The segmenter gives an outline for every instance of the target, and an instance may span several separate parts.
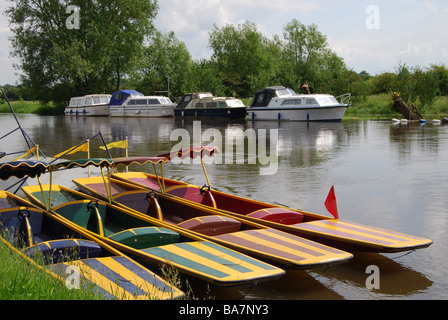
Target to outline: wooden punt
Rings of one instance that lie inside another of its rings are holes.
[[[202,188],[179,181],[141,172],[122,172],[113,174],[112,177],[136,186],[141,189],[152,190],[171,195],[182,199],[187,203],[194,203],[211,208],[218,214],[226,214],[290,233],[333,247],[351,252],[370,252],[389,253],[413,250],[425,248],[431,245],[432,241],[428,239],[344,220],[331,218],[323,215],[272,204],[218,191],[210,187],[210,183],[204,165],[203,167],[208,186],[206,191]],[[181,157],[202,157],[204,153],[211,155],[218,150],[214,147],[194,147],[180,150],[177,152],[158,155],[169,159],[176,156]]]
[[[145,190],[137,190],[133,191],[121,192],[112,195],[113,203],[155,220],[161,221],[192,234],[203,237],[208,240],[286,268],[305,269],[323,265],[328,265],[346,262],[352,258],[352,254],[339,250],[252,222],[247,221],[223,214],[218,215],[208,207],[186,202],[179,198],[152,193]],[[97,198],[107,199],[102,180],[97,177],[73,179],[73,182],[82,190],[88,194]],[[123,183],[112,178],[110,182],[112,190],[120,190],[128,187],[123,187]]]
[[[11,249],[36,266],[44,270],[57,279],[65,283],[70,270],[77,270],[76,277],[77,281],[71,284],[72,288],[77,288],[94,292],[105,299],[145,299],[156,300],[177,299],[183,297],[184,293],[151,271],[107,244],[76,228],[62,219],[35,207],[30,203],[6,191],[0,191],[0,237]]]
[[[78,196],[84,195],[58,185],[22,186],[23,191],[32,202],[44,208],[46,203],[51,203],[50,212],[67,220],[81,229],[103,242],[147,265],[158,267],[162,265],[178,269],[182,273],[221,286],[228,286],[259,282],[277,279],[286,272],[279,268],[224,247],[200,237],[190,234],[179,228],[174,228],[161,221],[146,219],[141,215],[101,201],[94,201]],[[154,241],[155,238],[163,238],[159,241]]]

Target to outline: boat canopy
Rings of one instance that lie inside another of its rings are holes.
[[[122,105],[125,100],[130,96],[143,96],[143,94],[137,91],[133,90],[122,90],[112,94],[112,97],[109,103],[109,105],[117,106]]]
[[[215,152],[219,152],[219,148],[215,146],[195,146],[197,147],[193,147],[181,149],[177,151],[173,151],[171,152],[158,155],[157,157],[162,157],[167,159],[170,160],[176,156],[180,158],[180,159],[184,159],[185,157],[189,157],[193,159],[194,159],[199,156],[202,158],[206,155],[208,156],[212,156]]]
[[[96,167],[111,167],[113,164],[113,160],[108,158],[86,158],[88,159],[83,159],[71,160],[65,161],[50,165],[50,171],[54,171],[58,169],[63,168],[69,169],[71,168],[78,167],[85,168],[91,165],[95,166]]]
[[[123,158],[117,158],[113,159],[114,161],[114,165],[116,166],[120,165],[129,166],[133,164],[138,164],[143,165],[149,163],[155,164],[162,163],[167,163],[168,159],[164,157],[125,157]]]
[[[280,97],[285,96],[290,96],[295,95],[294,91],[283,86],[272,86],[256,92],[255,97],[253,101],[251,106],[254,107],[263,107],[268,106],[269,103],[272,98],[278,96]]]
[[[42,174],[47,170],[48,166],[47,164],[41,161],[15,161],[11,162],[0,164],[0,180],[6,180],[13,176],[21,179],[27,176],[33,178]]]

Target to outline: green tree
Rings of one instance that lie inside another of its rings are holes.
[[[271,62],[271,56],[267,54],[273,51],[271,44],[256,28],[255,24],[247,22],[245,24],[241,24],[236,27],[232,25],[227,25],[220,29],[215,24],[213,31],[209,33],[209,47],[213,50],[211,61],[217,65],[219,75],[222,79],[224,85],[228,88],[226,94],[229,95],[243,97],[252,96],[254,92],[269,83],[270,79],[273,75],[270,68]]]
[[[189,87],[191,92],[210,92],[217,96],[225,96],[227,91],[223,84],[221,79],[219,76],[219,71],[216,64],[206,59],[202,59],[197,61],[193,62],[193,70],[194,78],[193,76]]]
[[[439,97],[440,93],[439,86],[439,80],[437,72],[433,69],[428,69],[425,71],[420,70],[422,69],[417,69],[416,73],[418,73],[416,87],[415,91],[422,106],[432,106]]]
[[[177,97],[183,95],[189,88],[191,82],[193,63],[191,56],[185,44],[176,38],[174,32],[170,32],[165,35],[157,30],[144,51],[144,56],[139,65],[139,69],[133,75],[133,82],[137,90],[147,93],[153,94],[154,86],[156,91],[170,91],[171,97]]]
[[[324,91],[336,94],[341,94],[345,89],[340,86],[344,83],[340,80],[341,76],[347,69],[343,59],[330,49],[328,45],[326,36],[319,31],[317,25],[313,24],[308,26],[303,24],[296,19],[294,19],[283,28],[283,40],[279,42],[282,50],[282,63],[281,72],[284,85],[290,87],[299,92],[302,84],[306,81],[308,82],[312,92],[319,92]]]
[[[370,89],[372,94],[386,93],[392,91],[396,91],[397,87],[397,76],[395,73],[389,72],[385,72],[378,75],[377,75],[370,80]]]
[[[441,95],[448,95],[448,70],[444,64],[440,65],[432,65],[431,68],[437,75],[438,80],[439,84],[439,90]]]
[[[9,17],[12,33],[12,55],[20,59],[19,67],[23,74],[22,83],[28,87],[36,98],[44,101],[55,100],[67,100],[69,96],[97,92],[105,92],[118,89],[124,76],[136,68],[143,54],[143,43],[151,34],[153,30],[152,22],[158,10],[157,0],[14,0],[6,12]],[[71,19],[79,17],[78,21]],[[73,11],[74,7],[80,11]]]
[[[391,88],[391,90],[399,92],[402,99],[407,103],[415,103],[417,96],[411,93],[415,91],[416,85],[416,79],[409,69],[405,64],[400,64],[397,69],[397,75],[394,88]]]

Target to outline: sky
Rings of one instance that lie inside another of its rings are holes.
[[[395,72],[398,66],[405,63],[409,67],[428,67],[432,64],[444,64],[448,66],[448,1],[442,0],[280,0],[159,0],[159,10],[154,23],[156,28],[165,34],[173,30],[177,39],[184,42],[194,59],[208,59],[212,55],[208,46],[209,34],[214,28],[214,23],[219,29],[228,24],[235,25],[242,24],[248,21],[255,24],[258,30],[266,37],[272,39],[275,34],[282,36],[284,26],[295,18],[305,25],[316,24],[320,32],[326,36],[330,48],[345,61],[347,67],[357,72],[366,71],[372,75],[388,72]],[[7,38],[11,36],[6,16],[0,15],[0,85],[15,84],[18,79],[17,71],[12,66],[20,61],[10,56],[10,44]],[[6,0],[0,0],[0,9],[2,13],[7,6]]]

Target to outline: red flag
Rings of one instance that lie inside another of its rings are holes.
[[[338,214],[336,199],[335,193],[334,190],[334,186],[332,186],[325,202],[325,205],[327,209],[335,218],[335,219],[339,219]]]

